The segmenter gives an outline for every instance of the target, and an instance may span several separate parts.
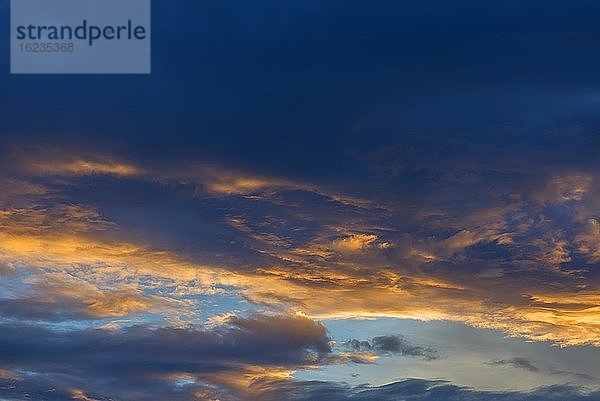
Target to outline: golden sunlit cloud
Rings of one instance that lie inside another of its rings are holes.
[[[480,287],[491,280],[504,281],[503,272],[483,273],[464,283],[436,277],[435,272],[424,273],[418,264],[447,259],[473,244],[495,242],[501,246],[513,246],[514,242],[506,240],[511,235],[493,213],[482,211],[470,218],[471,227],[460,230],[447,238],[413,242],[405,258],[392,265],[365,251],[373,249],[376,254],[393,248],[393,244],[367,229],[348,233],[339,227],[330,228],[331,232],[319,233],[303,247],[296,247],[288,240],[250,228],[242,218],[229,218],[229,224],[257,241],[256,248],[273,257],[274,263],[252,268],[202,263],[169,250],[157,249],[142,242],[125,240],[120,227],[104,218],[95,208],[67,203],[36,205],[33,200],[47,196],[49,192],[22,182],[12,196],[28,198],[28,205],[0,208],[0,266],[10,266],[11,271],[28,270],[38,277],[32,283],[57,304],[64,301],[83,306],[86,316],[120,318],[143,311],[160,313],[169,321],[188,315],[197,316],[197,304],[180,301],[184,296],[221,293],[225,287],[249,301],[278,309],[287,308],[317,319],[390,317],[426,320],[443,319],[464,322],[477,327],[500,329],[512,335],[538,340],[548,340],[564,345],[587,344],[600,345],[597,304],[589,303],[590,289],[584,294],[576,287],[569,291],[561,290],[560,296],[570,300],[569,304],[543,301],[555,297],[532,284],[527,287],[514,286],[495,301],[492,287]],[[282,182],[245,180],[228,174],[212,180],[221,193],[249,191],[271,185],[286,185]],[[594,260],[600,231],[596,220],[589,220],[587,230],[577,236],[579,251]],[[549,263],[561,263],[566,260],[566,244],[558,239],[549,245],[538,244]],[[66,276],[53,280],[58,274],[66,274],[78,283],[72,286]],[[125,170],[115,169],[125,174],[137,174],[141,169]],[[418,267],[404,268],[402,263],[416,263]],[[161,296],[147,294],[161,288]],[[530,295],[531,302],[523,303],[524,296]]]
[[[369,248],[373,245],[378,238],[376,235],[360,234],[355,234],[348,237],[340,239],[334,240],[332,245],[333,249],[343,252],[359,252]]]
[[[590,190],[594,181],[592,175],[574,172],[555,176],[548,181],[545,188],[541,189],[533,195],[533,198],[540,203],[551,202],[581,201]]]
[[[89,397],[84,391],[76,389],[73,389],[69,391],[71,395],[74,400],[83,401],[99,401],[98,399]]]
[[[328,198],[340,204],[361,208],[374,206],[371,201],[339,193],[317,185],[274,177],[251,174],[217,165],[197,163],[184,165],[179,167],[160,167],[146,166],[105,154],[54,149],[53,151],[35,149],[27,151],[20,149],[12,151],[11,157],[14,164],[29,175],[38,176],[79,177],[86,176],[109,175],[124,178],[135,178],[152,182],[197,184],[209,193],[222,196],[229,196],[238,195],[249,196],[273,189],[284,190],[297,190],[315,193]]]
[[[9,156],[12,160],[13,165],[20,168],[20,172],[25,172],[30,175],[39,176],[79,176],[112,175],[122,177],[138,176],[142,174],[142,169],[135,165],[118,159],[109,155],[93,152],[75,152],[64,149],[41,149],[37,148],[29,149],[24,149],[16,148],[9,152]]]
[[[253,365],[240,365],[233,371],[226,371],[193,376],[187,375],[183,376],[188,378],[193,377],[196,381],[220,386],[224,386],[230,390],[233,395],[240,399],[259,399],[260,394],[264,392],[264,386],[268,386],[273,383],[292,380],[292,376],[295,371],[288,368],[272,366],[267,368]],[[198,400],[217,399],[212,397],[212,392],[204,390],[198,390],[195,394]]]
[[[578,247],[578,251],[587,256],[591,262],[595,263],[600,262],[600,221],[593,219],[589,219],[587,223],[587,227],[586,231],[578,235],[576,239]]]
[[[44,175],[73,175],[77,176],[94,175],[106,175],[129,176],[138,175],[140,171],[134,166],[111,161],[96,161],[79,159],[73,160],[53,162],[43,163],[33,163],[29,166],[33,172]]]
[[[476,288],[461,287],[425,276],[419,277],[403,276],[383,270],[363,274],[359,271],[329,270],[314,271],[303,274],[283,269],[264,268],[248,273],[197,264],[169,252],[153,250],[146,246],[123,242],[111,242],[81,228],[79,234],[40,230],[37,226],[28,228],[29,220],[17,220],[11,228],[6,223],[0,235],[0,261],[34,268],[51,267],[56,271],[86,277],[90,285],[62,286],[51,280],[42,285],[49,293],[66,296],[85,303],[91,316],[104,317],[117,317],[141,310],[161,310],[168,315],[173,306],[173,300],[141,295],[145,287],[141,284],[144,277],[175,286],[183,293],[186,286],[191,285],[191,291],[197,293],[199,288],[209,289],[217,285],[234,287],[250,301],[272,306],[283,305],[318,319],[391,317],[430,320],[444,319],[464,322],[480,327],[506,330],[510,334],[538,340],[548,340],[567,345],[586,344],[600,345],[597,308],[591,307],[577,312],[563,305],[540,305],[537,299],[530,305],[488,304]],[[354,250],[373,243],[374,237],[351,238],[350,249]],[[127,281],[131,286],[128,290],[102,291],[100,287]],[[560,294],[575,303],[579,293]],[[178,305],[177,313],[185,314],[183,305]]]

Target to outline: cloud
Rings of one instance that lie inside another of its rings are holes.
[[[594,180],[593,177],[588,174],[577,172],[565,173],[553,177],[548,180],[545,188],[533,194],[533,198],[537,201],[546,203],[574,201],[582,201],[585,195],[591,191]]]
[[[587,256],[590,262],[595,263],[600,262],[600,221],[593,219],[588,219],[587,226],[585,231],[577,235],[576,242],[579,252]]]
[[[533,362],[526,358],[520,357],[513,357],[515,358],[499,360],[490,362],[490,364],[500,366],[511,366],[515,368],[526,370],[530,372],[539,372],[540,370]]]
[[[552,172],[536,186],[507,195],[503,186],[496,187],[477,205],[464,205],[434,194],[410,213],[378,197],[359,207],[310,192],[317,184],[294,187],[288,179],[246,192],[223,192],[218,196],[184,184],[189,177],[195,185],[212,180],[228,183],[267,175],[230,169],[202,169],[187,171],[176,164],[159,171],[159,165],[146,164],[133,176],[89,177],[90,181],[32,179],[30,185],[19,179],[0,211],[0,262],[27,274],[39,274],[43,270],[65,273],[90,284],[102,292],[86,300],[48,293],[49,306],[26,297],[33,309],[48,307],[49,316],[121,317],[131,313],[155,312],[167,319],[198,316],[198,303],[186,296],[228,292],[270,309],[300,311],[315,319],[381,317],[454,320],[483,328],[501,329],[511,335],[563,345],[598,344],[597,303],[590,298],[598,284],[589,266],[566,267],[583,255],[593,264],[594,228],[581,204],[593,199],[597,189],[593,180],[581,179],[587,195],[566,200],[550,197],[539,203],[534,195],[558,184],[561,193],[572,191]],[[26,313],[22,302],[13,297],[5,306],[6,313]],[[549,300],[559,297],[570,300],[570,305]],[[559,208],[556,221],[546,218]],[[136,183],[140,192],[126,190]],[[180,305],[177,314],[169,305]],[[161,298],[152,296],[160,288]],[[114,155],[105,160],[122,160]],[[123,191],[124,198],[113,199]],[[119,162],[138,166],[143,163]],[[112,298],[130,302],[111,302]]]
[[[0,176],[0,264],[2,272],[2,290],[14,288],[25,275],[44,276],[44,271],[66,273],[92,286],[88,295],[48,286],[44,300],[29,292],[6,310],[18,317],[45,309],[57,319],[70,307],[76,316],[101,317],[153,310],[169,316],[156,294],[169,301],[227,293],[272,310],[301,311],[312,317],[353,318],[378,317],[454,320],[480,328],[502,329],[510,335],[567,346],[599,343],[598,206],[598,107],[595,30],[598,6],[592,3],[497,2],[493,5],[442,3],[434,8],[421,2],[386,2],[376,9],[363,3],[309,2],[267,2],[255,8],[217,4],[210,10],[204,2],[158,4],[160,51],[177,53],[181,62],[147,84],[125,79],[60,81],[35,82],[35,97],[28,82],[0,77],[1,88],[12,96],[2,98]],[[207,32],[220,40],[218,46],[202,46],[202,58],[177,36],[206,37]],[[177,318],[201,308],[192,301],[179,309]],[[248,54],[257,55],[241,74],[237,66],[248,65]],[[1,14],[8,15],[8,1],[2,1]],[[85,397],[100,398],[81,389]]]
[[[419,357],[428,360],[433,360],[439,358],[439,356],[436,350],[431,348],[414,345],[409,342],[399,335],[387,335],[374,337],[371,341],[362,341],[354,339],[341,344],[350,348],[355,351],[364,351],[373,352],[380,355],[397,355]]]
[[[521,357],[514,357],[509,359],[496,360],[488,362],[485,364],[496,366],[506,366],[524,370],[533,373],[542,373],[540,374],[548,373],[552,375],[557,375],[568,376],[582,383],[597,381],[593,376],[576,372],[562,370],[558,370],[552,367],[544,368],[539,366],[533,361],[527,358]]]
[[[289,375],[283,373],[303,366],[315,364],[331,355],[330,340],[323,325],[301,316],[271,316],[255,315],[249,318],[232,317],[225,325],[206,330],[165,328],[155,329],[139,326],[116,331],[96,330],[70,331],[55,331],[35,326],[3,324],[0,331],[1,368],[3,372],[19,371],[28,373],[18,385],[2,390],[2,396],[7,399],[22,398],[25,393],[54,391],[76,394],[94,399],[160,400],[188,396],[204,386],[223,386],[236,391],[249,391],[247,386],[261,378],[280,379]],[[14,375],[6,373],[1,380],[14,380]],[[181,386],[181,378],[189,378],[189,386]]]
[[[11,370],[0,369],[0,380],[14,380],[18,381],[22,379],[22,376],[15,372],[9,371]]]
[[[22,172],[36,176],[73,176],[77,177],[90,176],[100,176],[105,175],[121,177],[125,177],[138,176],[142,174],[142,170],[138,167],[132,164],[119,160],[112,156],[94,152],[64,152],[57,148],[47,149],[32,148],[26,149],[17,147],[12,149],[7,156],[11,161],[14,169],[17,165]]]
[[[224,196],[248,196],[269,197],[279,191],[297,191],[316,194],[336,203],[360,208],[372,206],[370,201],[335,191],[329,186],[324,186],[314,183],[278,177],[274,175],[250,173],[217,163],[204,163],[185,161],[168,165],[128,160],[124,158],[105,153],[67,148],[42,149],[35,147],[26,150],[17,147],[3,156],[10,161],[10,167],[4,169],[10,174],[20,175],[24,173],[31,178],[75,178],[110,176],[122,179],[133,179],[167,185],[176,185],[195,184],[197,193]],[[28,191],[36,190],[41,191],[43,187],[22,181],[7,179],[7,183],[12,184],[29,185]]]
[[[41,199],[51,195],[51,189],[41,184],[24,180],[5,177],[0,177],[0,206],[9,208],[28,207],[36,204]]]
[[[145,294],[131,286],[117,286],[107,290],[102,290],[88,282],[65,274],[57,273],[43,273],[29,278],[29,288],[10,298],[0,298],[0,315],[16,319],[50,321],[61,321],[111,318],[125,316],[141,312],[164,313],[173,312],[183,304],[166,298]]]
[[[401,401],[428,401],[432,400],[461,401],[587,401],[596,400],[600,395],[596,392],[584,392],[575,387],[565,386],[554,386],[542,388],[529,392],[496,392],[480,391],[454,385],[441,381],[430,381],[418,379],[410,379],[377,387],[365,386],[350,387],[344,384],[317,381],[309,382],[279,381],[256,384],[261,390],[260,396],[247,399],[258,401],[273,401],[283,399],[293,401],[304,401],[324,399],[335,401],[374,401],[378,400]]]
[[[46,269],[67,273],[101,289],[128,283],[136,294],[133,298],[132,309],[122,308],[119,302],[109,302],[115,293],[98,296],[86,313],[90,316],[118,316],[147,307],[168,315],[168,307],[161,308],[154,297],[141,296],[140,292],[148,292],[162,285],[166,304],[190,293],[214,293],[216,286],[226,287],[250,301],[270,307],[299,310],[315,318],[384,317],[457,320],[479,327],[502,329],[513,335],[539,340],[555,341],[564,345],[591,343],[597,342],[594,304],[589,304],[590,297],[578,287],[564,289],[561,293],[545,293],[545,286],[522,288],[522,281],[511,279],[503,275],[473,277],[468,267],[463,274],[459,269],[446,267],[442,262],[436,262],[437,271],[431,272],[419,266],[420,260],[410,260],[410,251],[403,255],[401,247],[381,256],[366,255],[366,259],[338,260],[326,253],[316,259],[308,246],[307,253],[291,251],[285,242],[269,242],[269,254],[283,262],[276,267],[265,268],[258,262],[250,268],[235,264],[208,265],[172,251],[154,248],[146,244],[113,239],[123,237],[125,228],[103,217],[93,207],[50,205],[25,209],[5,209],[0,219],[4,227],[0,234],[0,260],[6,265],[33,270]],[[591,307],[574,310],[559,303],[542,301],[557,296]],[[189,307],[182,307],[177,314],[193,314],[194,305],[190,302]],[[464,265],[464,261],[451,259],[448,266]],[[75,311],[81,309],[81,300],[73,299]],[[530,294],[530,303],[523,303],[523,292]],[[406,267],[395,265],[394,258],[399,258]],[[210,253],[207,259],[213,263],[217,260]],[[505,291],[495,291],[501,284]],[[22,309],[13,303],[12,310]],[[562,282],[571,280],[560,275]],[[447,268],[453,275],[444,275]],[[294,266],[304,266],[300,271]],[[589,330],[581,330],[583,324]]]
[[[0,262],[0,277],[4,276],[13,275],[15,271],[13,267],[7,264]]]
[[[363,234],[353,234],[353,235],[340,239],[334,240],[332,245],[333,249],[342,252],[359,252],[367,249],[371,247],[375,242],[379,238],[375,235]]]
[[[81,401],[101,401],[95,398],[92,398],[86,395],[83,391],[74,389],[70,391],[72,399],[78,400]]]

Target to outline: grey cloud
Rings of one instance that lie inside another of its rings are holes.
[[[399,335],[385,335],[375,337],[370,341],[353,339],[343,344],[355,351],[364,351],[373,352],[382,355],[402,355],[416,357],[420,357],[427,360],[431,360],[439,358],[439,354],[435,349],[412,344],[401,336]]]
[[[540,370],[532,361],[526,358],[520,357],[513,357],[515,358],[499,360],[488,363],[492,365],[507,366],[511,366],[515,368],[523,369],[532,372],[539,372]]]
[[[569,386],[554,386],[542,388],[528,392],[496,392],[480,391],[464,387],[460,387],[443,381],[431,381],[416,379],[410,379],[386,385],[377,387],[362,386],[352,387],[344,384],[321,382],[287,382],[272,383],[270,388],[263,388],[263,394],[254,400],[261,401],[274,401],[278,400],[299,401],[325,400],[332,401],[596,401],[600,399],[600,392],[586,393],[577,388]]]
[[[74,388],[81,388],[98,399],[141,400],[190,399],[189,391],[196,390],[203,385],[199,382],[185,388],[177,385],[169,376],[180,374],[208,377],[212,375],[242,374],[246,366],[262,366],[269,368],[297,368],[326,359],[331,352],[330,341],[324,326],[307,318],[295,316],[270,316],[256,315],[249,318],[233,318],[224,326],[203,330],[169,328],[151,329],[143,326],[133,327],[120,331],[91,330],[77,331],[54,331],[35,326],[4,324],[0,326],[0,369],[28,373],[22,381],[2,384],[1,399],[22,399],[27,392],[35,392],[41,400],[54,400],[58,393]],[[182,392],[187,392],[187,398],[182,396]]]
[[[7,276],[13,276],[14,274],[14,269],[10,266],[4,263],[0,262],[0,277]]]
[[[521,357],[512,357],[514,358],[491,361],[486,364],[500,366],[509,366],[514,368],[521,369],[534,373],[549,373],[553,375],[560,375],[569,376],[578,381],[588,382],[596,380],[593,376],[582,373],[570,371],[560,370],[550,367],[546,368],[538,366],[535,362],[527,358]]]
[[[0,299],[0,316],[28,320],[60,321],[69,320],[89,319],[91,317],[85,314],[88,305],[77,303],[70,299],[46,301],[34,297],[15,299]]]
[[[551,373],[557,375],[563,375],[570,376],[578,380],[585,381],[592,381],[596,380],[596,378],[590,375],[576,372],[560,370],[558,370],[550,369]]]

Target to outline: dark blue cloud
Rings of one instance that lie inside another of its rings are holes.
[[[431,278],[452,285],[431,302],[481,302],[498,312],[526,307],[550,310],[563,317],[598,306],[588,295],[598,287],[597,220],[599,192],[592,179],[600,173],[599,86],[600,3],[596,1],[469,1],[399,2],[292,0],[259,2],[236,1],[153,0],[153,74],[148,76],[9,76],[8,30],[0,31],[0,176],[50,188],[52,194],[1,204],[26,216],[42,210],[49,214],[33,224],[5,220],[3,230],[36,236],[42,228],[51,234],[67,225],[49,216],[57,204],[91,205],[118,227],[94,235],[172,252],[194,261],[245,272],[277,267],[286,281],[311,290],[349,290],[331,277],[336,275],[380,289],[399,288],[412,292],[410,278]],[[323,326],[297,318],[290,327],[276,319],[230,320],[231,327],[223,332],[134,328],[116,335],[93,331],[66,333],[25,325],[1,328],[2,365],[27,377],[4,384],[0,396],[19,400],[28,392],[39,399],[67,399],[66,388],[92,383],[93,396],[101,400],[108,388],[126,399],[186,400],[189,393],[171,384],[163,386],[143,375],[173,373],[182,369],[200,374],[235,371],[231,363],[294,367],[328,362],[332,350]],[[528,393],[486,393],[437,382],[412,380],[375,388],[352,388],[336,383],[290,382],[265,383],[264,400],[555,400],[574,401],[599,399],[599,394],[581,394],[571,387],[553,387]],[[94,152],[142,167],[146,176],[39,176],[23,167],[50,155],[52,159]],[[0,313],[11,318],[56,321],[87,318],[84,304],[61,298],[52,302],[35,297],[0,300]],[[250,177],[267,177],[306,185],[270,186],[246,193],[212,194],[203,178],[185,174],[195,163],[231,169]],[[379,353],[433,356],[432,351],[387,335],[356,346]],[[353,233],[376,234],[378,247],[350,257],[330,249],[333,242]],[[591,341],[595,336],[558,330],[555,340]],[[515,357],[495,362],[535,372],[537,365]],[[370,201],[368,207],[342,202],[321,189]],[[8,0],[0,0],[0,26],[9,26]],[[562,304],[555,297],[585,293],[575,306]],[[374,274],[383,271],[400,277],[393,284]],[[534,327],[542,337],[560,325]],[[14,266],[0,264],[0,276],[14,272]],[[574,327],[568,318],[560,327]],[[532,297],[550,294],[547,300]]]
[[[96,395],[101,399],[144,400],[190,399],[190,393],[204,385],[227,385],[220,382],[218,375],[245,375],[252,367],[261,366],[274,370],[295,367],[322,362],[331,356],[330,340],[324,326],[307,318],[292,316],[256,316],[249,318],[231,317],[225,326],[202,330],[168,328],[154,329],[140,326],[118,331],[93,330],[75,331],[55,331],[31,325],[3,324],[0,334],[1,373],[13,372],[14,377],[0,377],[4,385],[0,387],[0,396],[4,399],[21,399],[27,394],[34,393],[33,399],[45,400],[66,399],[63,394],[72,389],[80,389]],[[177,385],[177,375],[183,374],[197,378],[197,384],[186,389]]]
[[[599,6],[593,2],[504,2],[484,7],[473,0],[460,5],[442,0],[426,5],[383,1],[376,9],[364,2],[266,2],[251,6],[237,2],[154,1],[154,74],[147,77],[111,76],[28,77],[1,75],[1,85],[10,96],[0,97],[0,105],[5,114],[0,129],[11,142],[50,142],[122,151],[144,159],[160,158],[217,159],[260,171],[276,170],[297,176],[359,177],[369,173],[351,155],[390,146],[416,151],[421,161],[440,153],[464,158],[473,150],[501,157],[506,151],[526,155],[534,146],[556,151],[561,158],[572,161],[574,154],[591,156],[598,144],[590,149],[598,125],[595,102],[598,27],[594,16]],[[566,131],[578,125],[583,130],[574,143],[562,134],[554,138],[548,131]],[[39,118],[28,118],[33,109]]]
[[[600,393],[583,393],[575,388],[567,386],[554,386],[528,392],[492,392],[478,391],[441,382],[413,379],[407,380],[378,387],[371,387],[361,386],[352,388],[344,385],[321,382],[276,383],[271,389],[271,393],[256,399],[263,401],[287,400],[308,401],[324,399],[335,401],[369,401],[373,400],[398,401],[537,401],[559,400],[564,401],[592,401],[600,399]]]

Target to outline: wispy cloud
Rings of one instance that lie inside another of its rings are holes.
[[[526,358],[520,357],[516,357],[509,359],[504,359],[490,362],[490,364],[500,366],[511,366],[515,368],[522,369],[531,372],[539,372],[540,370],[532,361]]]

